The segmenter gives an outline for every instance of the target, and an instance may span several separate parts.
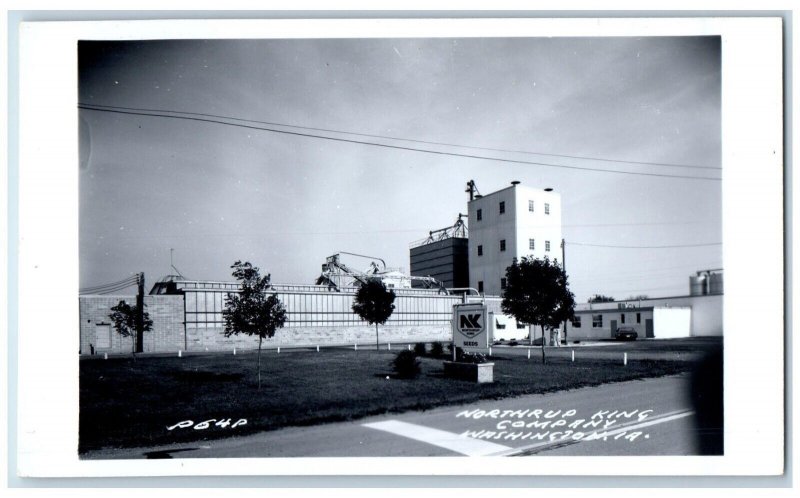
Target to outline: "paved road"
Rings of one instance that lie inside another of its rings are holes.
[[[371,417],[351,422],[289,428],[242,437],[161,447],[96,452],[85,456],[94,459],[139,458],[254,457],[453,456],[593,455],[697,455],[695,416],[688,398],[689,376],[681,375],[654,379],[640,380],[542,395],[532,395],[500,400],[490,400],[454,407],[444,407],[428,411]]]

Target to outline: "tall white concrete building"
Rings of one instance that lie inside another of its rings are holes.
[[[502,296],[505,285],[505,271],[515,258],[519,259],[524,256],[562,260],[561,196],[550,189],[532,188],[513,181],[511,186],[484,196],[477,196],[468,203],[469,235],[469,272],[470,286],[485,294]]]

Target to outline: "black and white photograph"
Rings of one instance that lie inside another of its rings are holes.
[[[78,44],[80,129],[80,455],[85,458],[162,458],[311,456],[723,455],[721,177],[720,36],[698,37],[82,41]]]
[[[741,323],[728,317],[743,304],[736,258],[731,258],[728,201],[730,108],[725,105],[727,38],[713,29],[616,29],[504,31],[502,24],[489,34],[422,30],[400,36],[389,26],[383,34],[281,36],[282,30],[209,32],[208,36],[79,36],[74,44],[75,134],[71,135],[76,231],[72,307],[77,327],[64,329],[76,397],[73,453],[78,465],[151,460],[193,462],[247,459],[291,465],[301,461],[308,472],[326,473],[321,462],[358,457],[373,462],[465,462],[463,469],[517,465],[565,461],[568,473],[591,473],[566,457],[589,457],[614,474],[647,473],[645,457],[738,458],[741,410],[731,410],[730,370],[741,368]],[[756,216],[734,220],[734,230],[767,229],[773,222]]]

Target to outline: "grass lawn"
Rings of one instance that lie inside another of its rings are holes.
[[[479,384],[443,378],[441,359],[421,358],[422,374],[415,380],[394,379],[390,364],[396,352],[333,349],[321,351],[266,352],[262,356],[262,389],[257,389],[256,354],[162,357],[118,358],[106,360],[81,360],[80,365],[80,422],[79,449],[81,453],[101,448],[149,446],[239,435],[285,427],[353,419],[381,413],[425,409],[450,404],[575,388],[611,382],[673,374],[691,369],[692,363],[673,361],[630,361],[626,367],[619,361],[553,359],[543,366],[537,357],[495,357],[494,384]],[[203,431],[190,428],[168,431],[167,427],[186,420],[229,419],[233,423],[242,418],[248,423],[235,428],[211,426]]]

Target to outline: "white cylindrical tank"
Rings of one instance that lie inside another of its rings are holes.
[[[690,276],[690,295],[693,296],[705,295],[708,294],[708,287],[707,278],[705,274],[701,274],[696,276]]]
[[[709,294],[723,294],[723,273],[711,273],[709,281]]]

